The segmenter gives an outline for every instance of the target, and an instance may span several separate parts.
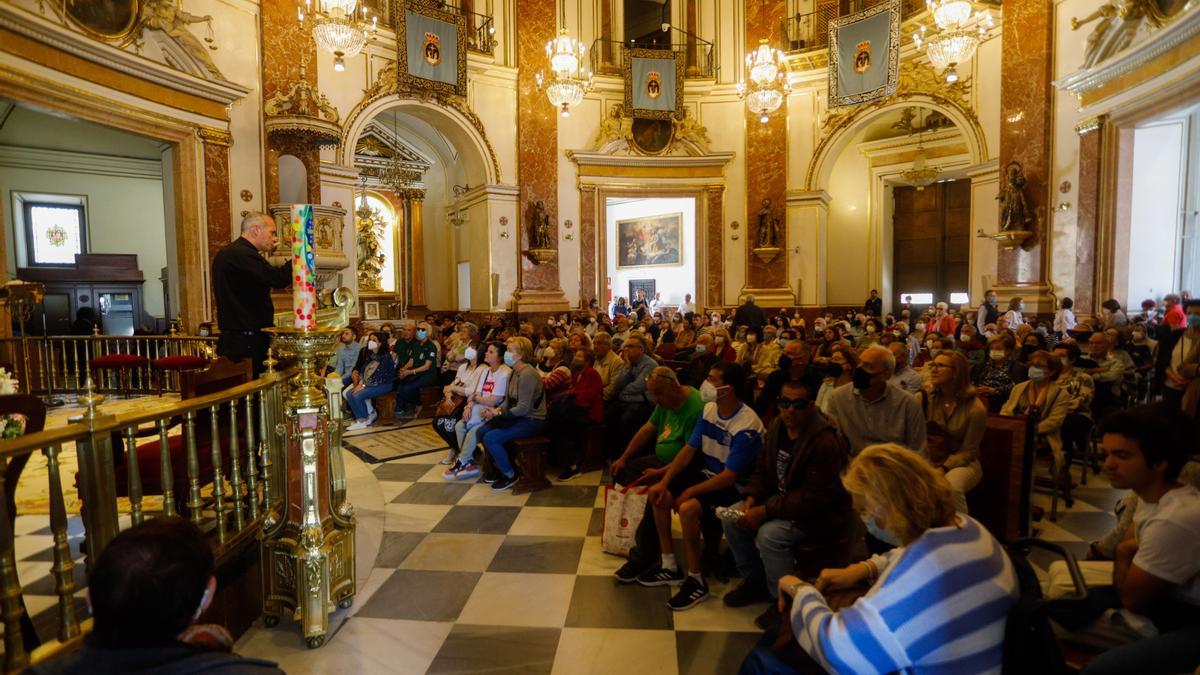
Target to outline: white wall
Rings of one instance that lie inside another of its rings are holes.
[[[1129,251],[1128,291],[1124,299],[1119,298],[1125,307],[1135,307],[1145,298],[1158,298],[1175,290],[1178,266],[1179,230],[1182,190],[1186,161],[1186,119],[1178,119],[1135,129],[1132,177],[1131,226]]]
[[[827,244],[827,300],[829,304],[861,305],[870,288],[878,287],[870,281],[870,189],[871,173],[870,162],[855,146],[860,138],[855,137],[838,158],[831,172],[828,191],[831,198],[829,208]]]
[[[597,274],[610,276],[613,297],[628,296],[628,282],[633,279],[654,278],[657,282],[656,287],[664,303],[676,305],[683,302],[685,292],[696,296],[695,283],[696,242],[695,235],[695,200],[691,198],[660,198],[625,201],[609,199],[606,208],[606,240],[608,271],[598,270]],[[674,213],[683,212],[683,222],[680,246],[683,264],[674,266],[640,267],[620,269],[616,268],[617,254],[617,240],[616,223],[621,220]]]

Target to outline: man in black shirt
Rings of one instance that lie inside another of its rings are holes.
[[[872,289],[869,294],[869,298],[864,302],[864,314],[878,318],[882,317],[882,301],[876,289]]]
[[[733,319],[733,327],[735,329],[745,326],[752,331],[757,329],[761,330],[767,323],[763,310],[756,305],[756,299],[754,295],[747,295],[744,303],[736,309]]]
[[[271,289],[282,289],[291,285],[292,269],[290,261],[277,267],[270,264],[261,254],[273,250],[277,243],[277,226],[272,216],[259,212],[250,212],[242,221],[240,237],[222,248],[213,259],[212,274],[220,335],[216,353],[233,361],[251,357],[255,378],[262,373],[270,338],[261,330],[274,324],[274,308],[270,295]]]

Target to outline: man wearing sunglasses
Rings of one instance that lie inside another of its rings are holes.
[[[765,630],[778,623],[780,617],[775,600],[779,578],[795,570],[793,547],[800,540],[832,539],[850,523],[852,503],[839,478],[849,461],[848,448],[844,438],[829,419],[813,404],[812,389],[801,380],[784,383],[774,404],[779,414],[767,430],[763,449],[750,475],[739,508],[744,514],[736,523],[724,522],[723,527],[743,582],[724,596],[724,604],[733,607],[745,606],[758,601],[772,601],[755,622]]]

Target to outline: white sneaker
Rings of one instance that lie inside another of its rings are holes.
[[[367,421],[368,426],[374,423],[378,418],[378,414],[376,411],[372,410],[369,414]]]
[[[456,456],[455,450],[449,450],[447,455],[440,462],[441,465],[449,465],[453,464]]]
[[[358,420],[353,423],[351,423],[347,429],[347,431],[355,431],[364,429],[368,427],[369,423],[365,420]]]

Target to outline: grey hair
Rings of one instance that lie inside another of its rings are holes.
[[[240,228],[240,233],[245,233],[258,222],[262,221],[266,224],[271,223],[275,223],[274,217],[267,213],[255,211],[250,211],[243,217]]]
[[[863,355],[870,352],[876,352],[881,354],[881,358],[884,360],[884,364],[890,374],[895,374],[896,368],[896,360],[890,349],[878,344],[872,344],[864,350]]]
[[[746,297],[746,301],[752,304],[756,304],[756,296],[752,294],[748,294]]]
[[[658,366],[652,370],[647,379],[648,382],[652,380],[665,380],[671,382],[676,386],[680,385],[677,374],[670,368],[665,366]]]

